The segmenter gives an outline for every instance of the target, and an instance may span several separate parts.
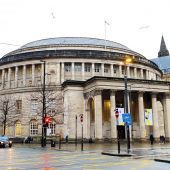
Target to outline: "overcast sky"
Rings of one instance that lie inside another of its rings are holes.
[[[169,12],[170,4],[170,0],[0,0],[0,57],[20,47],[18,46],[6,45],[1,43],[13,44],[22,46],[27,43],[38,40],[43,39],[57,37],[88,37],[104,39],[105,37],[105,26],[104,22],[105,20],[111,25],[107,25],[106,32],[106,39],[120,43],[150,59],[157,57],[160,47],[162,32],[169,52],[170,50],[170,17]]]

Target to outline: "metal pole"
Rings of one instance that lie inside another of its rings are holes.
[[[118,153],[120,153],[120,144],[119,135],[118,138]]]
[[[132,103],[131,90],[131,84],[130,86],[130,97],[131,111],[131,115],[130,113],[131,117],[131,125],[132,129],[131,127],[132,139],[132,145],[134,145],[133,132],[133,122],[132,117],[133,119],[132,110]]]
[[[127,90],[127,81],[126,68],[126,61],[125,64],[125,74],[124,78],[125,84],[125,95],[126,109],[126,114],[128,111],[128,103]],[[126,125],[127,129],[127,152],[129,155],[130,143],[129,130],[129,125]]]
[[[76,127],[75,140],[75,145],[77,148],[77,114],[76,116]]]
[[[43,125],[44,121],[45,109],[45,61],[39,60],[42,62],[44,62],[44,71],[43,84],[43,105],[42,118],[42,136],[41,147],[44,147],[44,132]],[[46,133],[45,135],[45,141],[46,139]]]
[[[83,123],[82,126],[82,138],[81,149],[83,152]]]

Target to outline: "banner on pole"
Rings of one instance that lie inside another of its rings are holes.
[[[116,125],[124,125],[123,118],[122,119],[122,114],[124,114],[124,108],[117,108],[119,112],[119,117],[117,118],[118,120],[118,124]]]
[[[144,109],[145,119],[145,125],[149,125],[149,126],[153,125],[152,120],[152,109]]]

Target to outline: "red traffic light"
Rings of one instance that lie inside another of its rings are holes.
[[[44,122],[47,123],[51,122],[50,121],[50,118],[46,117]]]

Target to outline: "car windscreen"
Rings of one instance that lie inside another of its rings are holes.
[[[8,140],[8,137],[6,136],[0,136],[0,140]]]

